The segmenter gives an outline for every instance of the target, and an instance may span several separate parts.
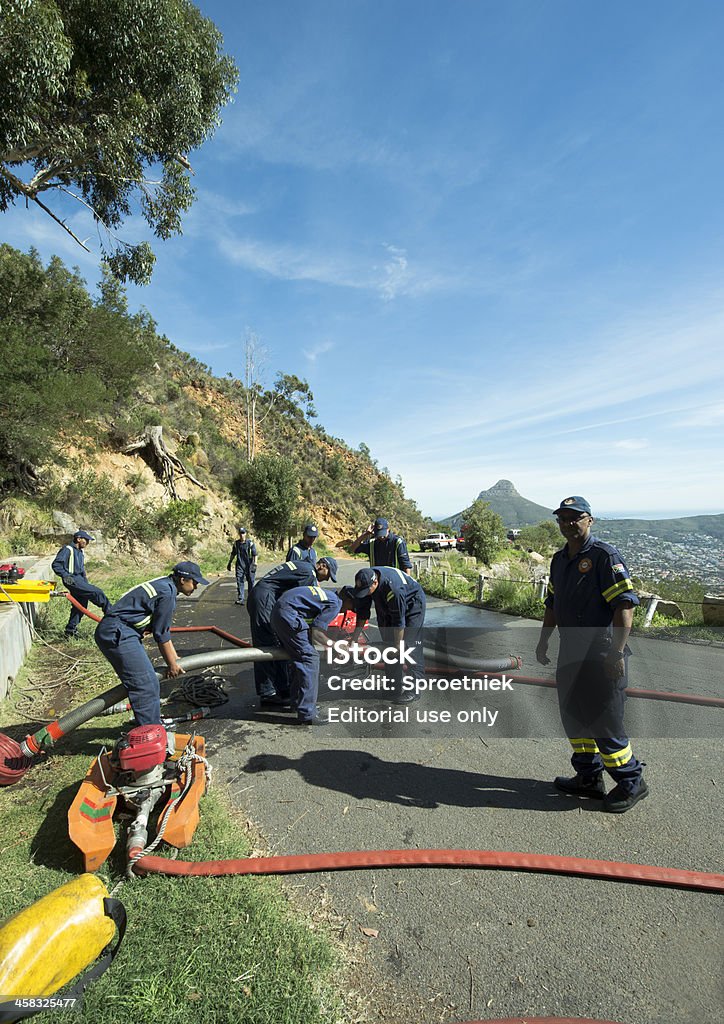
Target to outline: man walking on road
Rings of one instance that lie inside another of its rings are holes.
[[[570,761],[576,773],[572,778],[556,777],[554,786],[569,795],[603,800],[603,809],[615,813],[625,812],[648,795],[648,787],[642,775],[643,764],[634,755],[624,727],[624,706],[627,677],[628,639],[633,619],[633,609],[639,602],[622,557],[616,548],[591,535],[593,520],[590,503],[578,495],[564,499],[554,513],[567,544],[552,558],[545,614],[536,653],[537,662],[548,665],[547,648],[553,629],[559,629],[559,652],[556,675],[561,720],[574,752]],[[604,769],[613,777],[616,786],[606,795],[603,779]]]
[[[84,561],[84,551],[90,541],[95,539],[84,530],[79,530],[73,536],[73,544],[64,546],[56,555],[51,566],[54,573],[59,576],[71,595],[86,609],[89,602],[95,605],[105,613],[110,603],[103,591],[88,582]],[[75,606],[71,606],[70,616],[65,629],[65,636],[69,638],[76,637],[79,623],[84,616]]]
[[[238,530],[239,537],[233,544],[226,571],[231,571],[232,564],[236,561],[237,605],[244,605],[245,583],[248,583],[249,595],[252,591],[257,567],[257,550],[253,541],[247,538],[247,530],[240,526]]]

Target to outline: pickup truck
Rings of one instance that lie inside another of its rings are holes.
[[[456,538],[448,536],[442,533],[436,533],[428,536],[420,541],[420,550],[424,552],[427,551],[453,550],[456,548]]]

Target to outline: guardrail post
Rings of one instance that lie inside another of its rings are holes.
[[[445,595],[447,588],[448,572],[444,569],[442,572],[442,591]]]
[[[477,603],[482,603],[484,599],[485,580],[486,579],[484,574],[480,573],[477,580],[476,597]]]
[[[650,627],[658,604],[660,600],[659,596],[653,595],[649,598],[643,626],[646,628]]]
[[[548,574],[540,580],[536,582],[535,579],[533,582],[535,586],[535,595],[537,599],[544,601],[547,593],[549,579]]]

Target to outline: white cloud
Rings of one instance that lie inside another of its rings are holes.
[[[303,350],[303,354],[311,363],[315,363],[319,357],[330,351],[335,347],[334,342],[327,340],[318,343],[311,348]]]
[[[640,439],[632,438],[630,439],[625,439],[614,442],[613,447],[626,451],[637,451],[645,449],[649,447],[649,441],[646,439]]]

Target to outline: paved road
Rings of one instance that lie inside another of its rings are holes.
[[[627,814],[614,817],[556,794],[548,780],[567,769],[567,742],[560,738],[554,692],[527,686],[495,699],[500,714],[495,726],[447,735],[433,726],[402,727],[407,737],[391,729],[374,738],[341,725],[305,731],[289,725],[287,716],[256,710],[250,668],[225,672],[233,697],[205,726],[217,779],[226,785],[236,805],[258,825],[273,853],[428,847],[519,850],[721,871],[723,763],[720,710],[631,700],[628,713],[638,753],[646,760],[651,797]],[[721,967],[723,930],[720,897],[613,883],[501,872],[422,869],[328,873],[287,880],[296,893],[337,925],[352,958],[351,981],[368,1001],[370,1019],[404,1024],[503,1018],[511,1015],[597,1017],[629,1024],[719,1024],[724,1013]],[[723,650],[636,638],[631,686],[722,695]],[[521,653],[527,674],[542,675],[532,656],[538,629],[513,618],[432,600],[427,621],[469,646],[473,629],[485,657]],[[228,576],[207,589],[198,601],[178,603],[177,625],[213,623],[248,637],[246,610],[234,606],[234,582]],[[186,653],[221,645],[214,637],[200,641],[197,635],[178,644]],[[449,706],[449,696],[436,694],[423,701],[430,709]],[[359,562],[342,562],[341,582],[349,582]],[[341,704],[333,694],[321,693],[323,702]]]

